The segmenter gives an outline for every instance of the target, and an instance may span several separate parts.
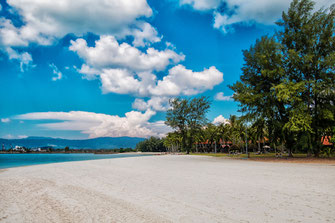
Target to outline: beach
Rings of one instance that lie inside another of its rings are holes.
[[[48,164],[14,168],[0,170],[0,222],[335,222],[335,165],[329,164],[280,163],[239,160],[201,156],[173,155],[152,156],[96,160]]]

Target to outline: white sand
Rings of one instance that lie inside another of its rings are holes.
[[[305,222],[335,222],[335,165],[275,163],[232,160],[218,158],[194,156],[178,156],[168,155],[164,156],[141,157],[62,163],[8,169],[0,172],[0,222],[7,222]]]

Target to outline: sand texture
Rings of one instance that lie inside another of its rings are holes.
[[[258,162],[199,156],[166,155],[166,156],[139,157],[62,163],[23,167],[9,169],[0,172],[0,222],[144,222],[305,222],[335,222],[335,165]]]

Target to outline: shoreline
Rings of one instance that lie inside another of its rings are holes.
[[[120,153],[106,154],[102,154],[84,153],[86,154],[78,153],[69,153],[65,154],[61,153],[41,153],[37,154],[31,153],[25,154],[27,153],[21,153],[15,154],[17,153],[0,154],[0,160],[1,164],[0,166],[0,170],[5,169],[19,168],[20,167],[35,166],[53,164],[61,163],[76,162],[96,160],[109,159],[114,159],[134,157],[150,156],[161,155],[160,153]],[[61,158],[57,159],[58,155],[66,155]],[[36,155],[44,155],[40,158],[36,157]],[[10,155],[6,157],[3,159],[2,155]],[[82,155],[86,155],[83,160]],[[75,156],[80,154],[79,158]],[[57,157],[51,157],[55,155]],[[14,156],[19,156],[17,158]],[[28,159],[27,157],[32,157]]]

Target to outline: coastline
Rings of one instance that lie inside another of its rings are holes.
[[[0,169],[14,168],[16,167],[36,165],[40,165],[56,163],[72,162],[93,160],[106,159],[122,158],[142,156],[146,156],[161,155],[161,153],[119,153],[105,154],[83,153],[8,153],[6,154],[0,154]]]
[[[153,156],[83,161],[30,166],[0,170],[0,195],[2,199],[0,203],[0,221],[7,222],[90,222],[94,221],[103,222],[239,222],[243,221],[256,222],[318,222],[335,221],[335,215],[333,211],[335,204],[335,167],[331,165],[257,162],[245,162],[241,160],[229,159],[221,159],[203,156],[165,155],[167,156]]]

